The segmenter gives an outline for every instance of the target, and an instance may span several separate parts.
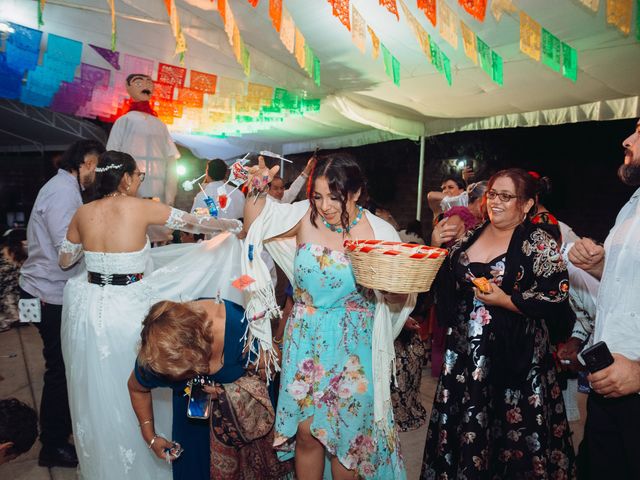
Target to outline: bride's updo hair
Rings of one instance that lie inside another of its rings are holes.
[[[187,304],[170,301],[160,301],[152,306],[143,323],[140,348],[138,356],[138,364],[172,380],[183,380],[199,374],[207,374],[212,350],[213,337],[212,330],[212,322],[208,317],[205,311]]]
[[[101,154],[99,158],[98,165],[96,169],[96,179],[95,184],[96,186],[97,198],[103,198],[105,195],[116,192],[125,173],[133,174],[137,166],[135,161],[132,156],[124,152],[112,151],[108,151]]]

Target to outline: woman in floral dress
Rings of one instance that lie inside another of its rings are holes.
[[[574,479],[574,454],[561,391],[556,378],[557,371],[550,350],[550,331],[557,331],[555,324],[563,317],[568,291],[567,271],[559,253],[559,245],[548,233],[528,222],[527,215],[535,204],[535,184],[524,170],[510,169],[496,173],[488,183],[487,201],[490,221],[469,233],[454,246],[436,281],[438,316],[449,328],[444,364],[437,389],[428,431],[421,479]],[[471,281],[482,276],[491,282],[491,293],[482,293]]]
[[[258,192],[256,202],[250,198],[245,205],[245,227],[252,224],[260,212],[265,216],[280,219],[292,210],[300,211],[300,216],[279,238],[295,238],[296,243],[293,270],[294,306],[285,329],[282,351],[282,369],[276,419],[274,444],[282,460],[295,456],[296,477],[300,480],[328,478],[339,479],[406,479],[406,472],[399,450],[398,438],[389,401],[382,422],[374,421],[374,385],[372,343],[374,328],[374,313],[379,302],[402,306],[407,299],[405,295],[381,295],[357,286],[349,259],[344,252],[344,241],[349,238],[399,240],[394,228],[356,204],[366,189],[358,164],[348,156],[334,155],[319,160],[310,179],[309,201],[288,205],[274,205]],[[247,239],[249,243],[255,230],[250,228]],[[260,167],[266,178],[267,172],[262,162]]]

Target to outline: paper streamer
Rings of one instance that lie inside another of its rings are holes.
[[[479,21],[483,23],[485,16],[486,12],[487,0],[458,0],[460,5],[471,15]]]
[[[400,4],[404,14],[405,15],[411,30],[418,41],[421,48],[427,57],[430,62],[432,62],[431,50],[430,41],[430,36],[411,12],[406,5],[402,0],[400,0]]]
[[[594,12],[597,12],[599,9],[600,0],[579,0],[582,4]]]
[[[616,27],[625,35],[630,35],[631,27],[633,4],[633,0],[607,0],[606,5],[606,11],[607,23]]]
[[[540,61],[541,57],[541,40],[542,30],[540,24],[534,20],[523,11],[520,11],[520,50],[534,60]]]
[[[283,9],[282,0],[269,0],[269,15],[271,19],[273,27],[279,34],[281,27],[282,13]]]
[[[577,52],[574,48],[567,44],[563,42],[562,45],[562,75],[574,82],[577,82],[578,65]]]
[[[393,76],[392,55],[385,45],[381,43],[381,50],[383,55],[383,59],[385,70],[385,72],[391,79]]]
[[[458,45],[457,25],[459,22],[457,15],[452,11],[444,1],[439,2],[440,9],[439,12],[439,28],[440,36],[454,48],[457,49]]]
[[[184,68],[163,63],[159,63],[158,69],[157,82],[163,83],[179,87],[183,87],[185,81],[187,70]]]
[[[94,50],[112,66],[117,70],[120,70],[119,59],[119,52],[115,51],[102,47],[97,46],[93,44],[89,44]]]
[[[169,17],[171,28],[176,41],[175,55],[179,55],[181,64],[184,60],[184,55],[187,49],[186,40],[182,31],[181,28],[177,9],[175,5],[175,0],[165,0],[165,4]]]
[[[313,74],[314,83],[318,86],[322,85],[321,84],[320,63],[320,61],[318,57],[314,55],[314,59]]]
[[[372,28],[369,26],[367,26],[367,29],[370,35],[372,43],[372,55],[374,59],[377,59],[379,55],[380,51],[380,42],[379,38]]]
[[[351,18],[351,27],[352,40],[359,50],[364,54],[366,50],[366,23],[364,19],[354,5],[352,5]]]
[[[305,52],[305,39],[303,35],[300,30],[296,26],[295,33],[295,50],[294,54],[299,66],[304,69],[306,63]]]
[[[491,66],[492,70],[491,77],[494,82],[501,86],[503,85],[503,60],[501,56],[494,51],[491,51]]]
[[[450,87],[452,84],[452,75],[450,61],[448,57],[442,52],[441,51],[442,63],[444,72],[446,80]]]
[[[190,75],[190,87],[191,89],[200,91],[204,93],[213,94],[216,92],[217,76],[213,74],[210,74],[193,70],[191,70]]]
[[[498,23],[502,18],[503,14],[513,14],[517,12],[517,8],[513,4],[513,0],[492,0],[491,5],[491,10],[492,14]]]
[[[481,67],[489,76],[493,77],[492,62],[492,55],[491,50],[485,42],[478,37],[476,39],[477,45],[477,49],[479,61]]]
[[[463,45],[466,56],[472,60],[474,64],[478,64],[477,44],[476,39],[476,35],[465,23],[461,21],[460,24],[462,33],[463,41]]]
[[[338,18],[343,25],[350,31],[351,29],[350,20],[350,16],[349,0],[328,0],[333,8],[333,15]]]
[[[396,19],[399,20],[399,16],[396,3],[396,0],[379,0],[379,4],[384,7],[391,13],[396,16]]]
[[[435,28],[437,19],[436,8],[436,0],[417,0],[417,7],[422,10],[427,18]]]
[[[294,53],[295,38],[295,25],[293,19],[287,9],[283,8],[281,21],[280,34],[280,39],[285,47],[289,53]]]
[[[542,29],[541,46],[541,62],[553,70],[559,72],[561,68],[562,44],[560,40],[554,35],[545,29]]]

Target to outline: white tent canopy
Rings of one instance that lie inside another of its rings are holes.
[[[175,133],[176,141],[192,149],[198,156],[232,156],[242,151],[264,149],[291,154],[320,148],[335,148],[463,130],[545,125],[592,120],[607,120],[640,116],[640,46],[634,31],[627,37],[606,23],[604,3],[595,14],[575,0],[513,0],[513,4],[578,51],[578,79],[575,83],[522,53],[519,48],[519,15],[506,13],[498,23],[488,10],[483,24],[473,19],[453,0],[442,0],[483,40],[504,59],[504,86],[496,85],[482,69],[465,56],[461,36],[456,50],[441,38],[412,0],[404,2],[452,62],[453,83],[451,87],[424,55],[399,5],[399,21],[375,0],[351,0],[401,65],[401,82],[399,88],[386,76],[382,58],[372,59],[370,41],[363,55],[352,42],[351,34],[332,14],[331,6],[327,0],[284,0],[284,5],[321,63],[321,87],[316,86],[285,48],[271,24],[266,0],[254,8],[245,0],[228,0],[251,58],[251,78],[246,79],[228,41],[214,0],[175,0],[188,48],[183,67],[294,91],[310,98],[323,98],[320,111],[291,118],[261,131],[226,139]],[[117,50],[166,63],[179,63],[173,54],[175,46],[163,0],[116,0]],[[44,31],[107,47],[111,42],[111,20],[105,0],[47,0],[44,12]],[[4,0],[0,5],[0,19],[36,28],[36,1],[27,0]],[[83,61],[104,67],[106,63],[91,48],[83,48]]]

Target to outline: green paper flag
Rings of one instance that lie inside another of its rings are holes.
[[[491,51],[492,67],[492,72],[491,77],[494,82],[501,86],[503,85],[503,60],[501,56],[494,51]]]
[[[389,51],[384,44],[381,43],[381,50],[382,50],[385,69],[386,74],[390,77],[392,78],[393,74],[392,60],[392,56]]]
[[[244,72],[245,76],[249,76],[250,74],[250,55],[248,50],[243,42],[241,45],[241,58]]]
[[[313,75],[314,81],[317,86],[320,86],[321,81],[320,72],[320,62],[317,56],[314,55],[314,59],[313,57],[314,62],[313,71]]]
[[[636,37],[639,42],[640,40],[640,0],[637,0],[637,4],[636,11],[637,12],[636,17]]]
[[[393,81],[396,86],[400,86],[400,64],[398,60],[397,60],[395,56],[392,56],[392,65]]]
[[[430,43],[431,59],[432,63],[439,73],[443,73],[443,56],[442,52],[439,47],[435,42],[430,39]]]
[[[450,61],[449,59],[444,52],[441,52],[442,63],[444,71],[445,76],[449,86],[453,85],[452,84],[452,75]]]
[[[313,52],[310,47],[306,44],[305,45],[305,65],[304,69],[307,73],[309,76],[313,78],[313,67],[314,63],[313,60],[314,56]]]
[[[568,78],[574,82],[578,81],[577,80],[578,69],[577,60],[577,52],[574,48],[567,44],[563,42],[562,45],[562,75]]]
[[[541,57],[542,63],[546,65],[558,73],[561,69],[562,43],[558,38],[545,29],[543,27],[542,32],[541,48],[542,47]]]
[[[492,63],[492,52],[488,45],[478,37],[476,35],[477,49],[478,55],[480,62],[481,67],[487,74],[493,78]]]

